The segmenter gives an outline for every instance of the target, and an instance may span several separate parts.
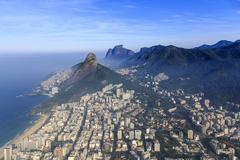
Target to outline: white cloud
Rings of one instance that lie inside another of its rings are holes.
[[[180,18],[184,16],[180,14],[179,14],[175,14],[171,16],[174,18]]]
[[[126,5],[123,7],[130,9],[134,9],[138,7],[135,5]]]

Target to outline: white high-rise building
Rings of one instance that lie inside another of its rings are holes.
[[[142,134],[141,130],[135,130],[135,139],[140,140],[141,140],[141,136]]]
[[[122,140],[122,130],[118,130],[118,140]]]
[[[129,139],[132,140],[135,138],[134,135],[134,131],[130,131],[129,134]]]
[[[192,130],[188,130],[188,138],[189,140],[193,140],[194,138],[194,134]]]
[[[12,156],[12,149],[10,148],[4,148],[4,160],[11,160]]]
[[[157,139],[154,143],[154,151],[156,152],[160,152],[160,144],[158,140]]]

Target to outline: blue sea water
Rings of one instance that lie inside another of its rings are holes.
[[[29,115],[34,106],[46,100],[46,97],[40,96],[17,98],[16,96],[20,95],[29,91],[43,80],[50,74],[60,69],[63,69],[69,67],[82,61],[86,55],[84,54],[30,54],[22,55],[15,54],[17,55],[0,55],[0,147],[19,134],[25,130],[29,126],[31,122],[35,117]]]

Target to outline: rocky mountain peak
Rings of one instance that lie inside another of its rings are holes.
[[[131,50],[124,48],[123,45],[119,45],[115,46],[112,50],[112,48],[109,49],[106,54],[106,58],[120,59],[124,59],[129,57],[130,56],[134,54],[135,53]]]
[[[93,53],[89,53],[85,59],[84,63],[87,64],[92,65],[96,65],[97,63],[97,59],[95,54]]]

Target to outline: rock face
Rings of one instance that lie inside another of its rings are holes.
[[[97,63],[97,59],[95,54],[93,53],[89,53],[86,58],[84,62],[86,65],[96,65]]]
[[[106,56],[105,58],[110,59],[125,59],[134,54],[135,53],[131,50],[124,48],[123,45],[118,45],[113,48],[113,49],[111,48],[107,51]]]
[[[85,59],[84,62],[78,64],[72,67],[73,72],[70,79],[68,80],[67,84],[70,85],[80,80],[89,74],[95,71],[97,67],[97,59],[95,54],[93,53],[89,53]]]

